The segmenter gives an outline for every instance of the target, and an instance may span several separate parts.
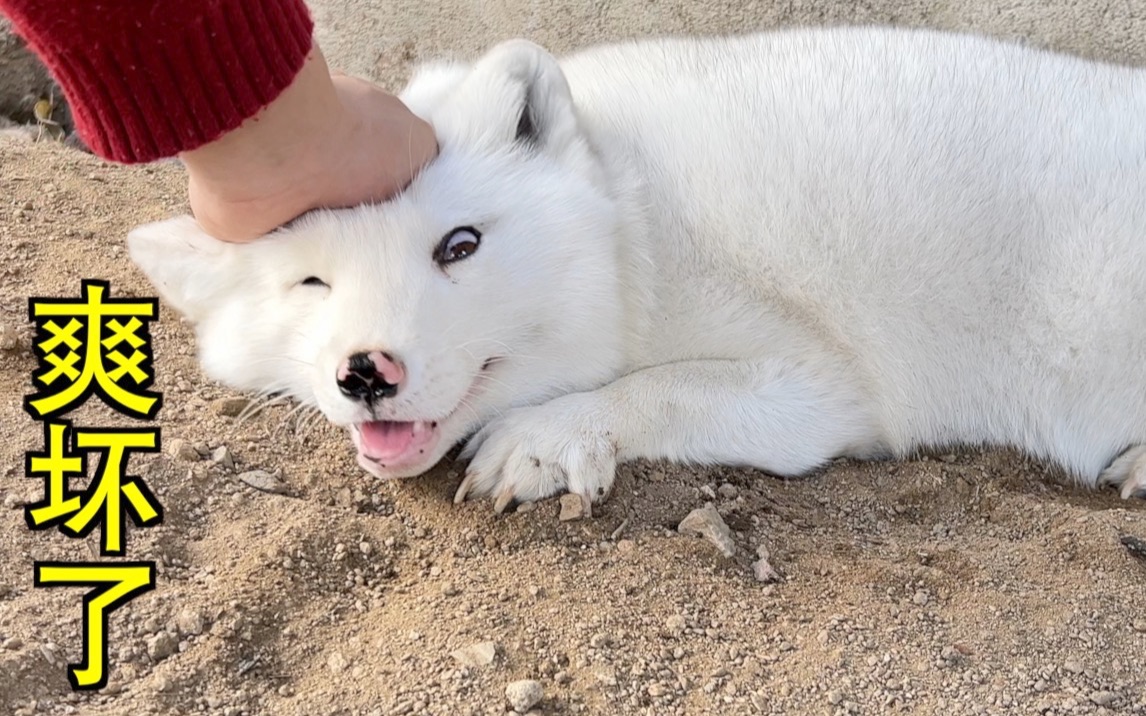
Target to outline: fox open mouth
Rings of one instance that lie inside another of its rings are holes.
[[[352,431],[354,442],[361,456],[377,464],[383,468],[398,468],[415,464],[423,460],[427,452],[431,451],[440,437],[439,421],[369,421],[354,425]]]

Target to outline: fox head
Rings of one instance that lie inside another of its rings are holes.
[[[603,168],[580,125],[568,85],[554,57],[533,44],[517,40],[497,47],[473,65],[447,64],[421,69],[401,96],[405,103],[434,127],[440,151],[401,194],[382,204],[311,212],[255,242],[235,245],[210,238],[189,215],[139,227],[127,237],[131,256],[165,301],[194,324],[200,363],[208,376],[238,390],[284,393],[321,410],[331,422],[350,428],[362,466],[382,478],[422,474],[458,441],[504,410],[604,383],[619,364],[622,303],[616,265],[617,206],[603,179]]]

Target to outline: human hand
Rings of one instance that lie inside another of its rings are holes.
[[[205,231],[221,240],[240,242],[254,240],[311,209],[345,207],[384,200],[403,189],[426,163],[437,154],[438,147],[432,127],[411,113],[400,100],[372,83],[329,71],[317,45],[293,83],[269,106],[235,130],[206,145],[181,155],[189,176],[188,189],[192,212]]]

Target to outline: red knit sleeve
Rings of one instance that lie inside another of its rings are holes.
[[[303,0],[0,0],[0,10],[47,66],[67,96],[81,138],[101,157],[125,163],[152,161],[196,148],[235,128],[277,97],[294,79],[311,49],[313,24]]]

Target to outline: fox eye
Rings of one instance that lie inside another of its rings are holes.
[[[435,249],[433,258],[441,267],[467,258],[476,252],[481,243],[481,233],[476,229],[468,226],[455,228],[444,237]]]
[[[329,287],[329,285],[321,279],[315,276],[309,276],[298,283],[304,286],[314,286]]]

